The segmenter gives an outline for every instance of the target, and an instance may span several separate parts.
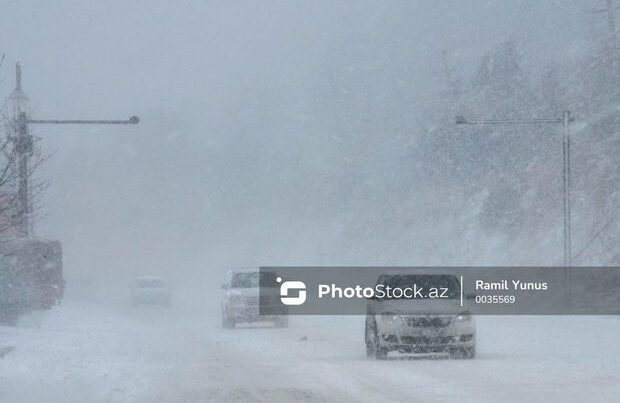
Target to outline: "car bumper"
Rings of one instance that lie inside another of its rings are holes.
[[[398,351],[408,353],[440,353],[444,352],[448,353],[454,351],[475,348],[475,333],[453,334],[419,335],[408,333],[403,334],[399,333],[386,333],[381,335],[380,340],[381,346],[387,348],[392,351]]]
[[[475,345],[476,328],[473,320],[462,322],[457,322],[450,320],[446,323],[446,318],[439,318],[444,320],[436,320],[439,325],[411,325],[409,320],[405,320],[403,324],[398,324],[386,322],[377,322],[378,328],[379,344],[383,347],[391,351],[395,351],[419,353],[452,352],[458,350],[474,349]]]
[[[286,310],[282,310],[280,307],[276,308],[269,309],[268,312],[274,312],[274,314],[268,315],[261,315],[258,306],[237,305],[229,307],[228,311],[228,315],[236,321],[245,321],[249,322],[258,321],[271,321],[277,319],[279,316],[287,314]]]

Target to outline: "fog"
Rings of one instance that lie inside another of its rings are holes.
[[[380,212],[382,201],[402,194],[418,197],[414,164],[402,165],[402,143],[414,144],[423,127],[433,123],[428,111],[442,101],[437,94],[446,89],[440,52],[448,51],[453,68],[470,75],[482,54],[503,40],[517,41],[528,65],[541,66],[556,59],[572,57],[589,32],[582,2],[554,2],[499,1],[385,2],[180,2],[107,2],[101,5],[69,0],[59,4],[8,1],[0,21],[7,61],[2,70],[4,92],[12,90],[14,60],[24,65],[24,88],[31,100],[34,116],[42,118],[124,118],[135,113],[143,119],[139,128],[35,126],[43,151],[54,154],[43,173],[52,183],[45,197],[43,216],[36,233],[64,241],[66,274],[133,273],[145,270],[203,272],[236,265],[283,264],[416,264],[447,260],[444,252],[461,239],[444,239],[430,251],[413,245],[399,256],[375,251],[373,260],[357,259],[341,233],[359,217]],[[433,234],[433,222],[415,230]],[[369,241],[381,241],[374,228]],[[453,265],[462,257],[450,256]]]
[[[31,116],[37,119],[124,119],[136,114],[141,120],[138,126],[29,126],[42,153],[49,157],[35,175],[49,184],[38,206],[35,235],[62,241],[64,270],[68,290],[88,281],[123,294],[137,275],[166,276],[181,296],[189,289],[213,293],[229,268],[268,266],[560,265],[562,261],[562,142],[560,126],[457,128],[453,119],[462,114],[472,118],[555,117],[568,108],[574,117],[574,250],[581,264],[615,265],[619,255],[613,245],[620,229],[615,221],[618,199],[615,129],[599,125],[617,112],[616,81],[594,67],[608,39],[606,15],[591,12],[606,5],[603,0],[279,1],[45,1],[5,0],[0,7],[0,53],[7,56],[0,69],[0,93],[7,97],[14,88],[14,63],[21,62]],[[488,345],[488,360],[502,355],[506,346]],[[214,321],[219,321],[219,294],[211,296]],[[80,311],[67,311],[52,309],[65,320]],[[545,325],[537,322],[532,338],[545,333]],[[597,350],[589,362],[596,367],[604,352]],[[518,60],[518,67],[500,65],[502,58]],[[496,336],[509,336],[513,325],[508,323]],[[307,323],[292,338],[307,337]],[[607,224],[607,241],[595,236]],[[570,328],[562,318],[554,330]],[[499,77],[516,85],[506,89]],[[218,395],[214,400],[235,401]]]

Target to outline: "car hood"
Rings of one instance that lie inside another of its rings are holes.
[[[378,314],[382,314],[419,315],[455,315],[467,310],[469,308],[465,305],[461,307],[460,300],[456,299],[443,300],[433,299],[417,299],[415,300],[369,300],[368,305],[368,309],[369,313]]]
[[[233,288],[228,291],[229,296],[242,297],[258,297],[260,294],[260,288]],[[272,295],[270,294],[277,295],[278,293],[278,288],[269,288],[267,289],[263,289],[263,293],[265,294]]]

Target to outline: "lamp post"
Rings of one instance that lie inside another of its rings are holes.
[[[500,120],[469,120],[462,116],[456,116],[456,125],[483,125],[494,124],[498,125],[515,124],[561,124],[563,128],[563,221],[563,241],[564,246],[563,251],[563,261],[565,269],[565,281],[566,279],[568,301],[570,302],[570,285],[571,281],[570,277],[571,257],[572,253],[571,230],[571,179],[570,154],[571,150],[570,133],[570,123],[575,120],[571,116],[569,111],[563,111],[561,118],[539,119],[528,119],[522,120],[518,119]]]
[[[22,91],[22,77],[20,64],[16,64],[16,87],[11,97],[15,104],[15,112],[14,122],[16,130],[15,142],[15,146],[17,166],[17,198],[18,202],[17,223],[18,236],[26,238],[30,236],[30,205],[29,174],[28,170],[29,160],[33,150],[33,136],[29,134],[28,125],[33,124],[95,124],[116,125],[139,124],[139,118],[135,115],[126,120],[66,120],[44,119],[30,119],[25,110],[25,105],[28,99]]]

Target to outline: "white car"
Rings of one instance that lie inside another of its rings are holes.
[[[276,274],[269,272],[264,272],[260,273],[255,269],[235,269],[227,272],[225,282],[221,285],[224,292],[221,304],[222,326],[226,328],[231,328],[240,322],[272,321],[278,327],[288,327],[288,316],[286,310],[277,303],[279,296],[279,287],[276,287]],[[259,303],[263,303],[267,307],[274,307],[269,310],[274,310],[279,314],[269,315],[260,315],[259,308]],[[260,283],[267,284],[271,284],[272,286],[263,291],[263,296],[260,295]]]
[[[136,279],[131,287],[131,299],[133,305],[142,305],[142,304],[170,306],[172,291],[170,286],[164,278],[151,276],[144,276]]]
[[[366,353],[369,358],[384,359],[389,352],[429,354],[430,353],[444,353],[453,358],[472,359],[476,353],[476,329],[474,319],[461,305],[460,280],[452,274],[422,274],[388,273],[380,276],[377,283],[392,287],[404,288],[413,286],[414,284],[425,289],[435,288],[446,294],[442,299],[427,298],[413,299],[396,298],[372,299],[368,301],[368,313],[366,318],[365,333]]]

